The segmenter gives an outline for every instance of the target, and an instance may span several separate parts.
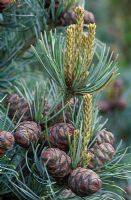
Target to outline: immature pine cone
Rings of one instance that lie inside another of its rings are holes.
[[[23,123],[22,121],[16,130],[14,135],[16,143],[25,148],[28,148],[29,147],[31,143],[35,143],[36,142],[40,139],[41,135],[41,127],[36,123],[32,121],[23,121]]]
[[[45,164],[47,168],[49,174],[53,176],[55,178],[59,180],[63,179],[66,176],[70,173],[71,169],[71,160],[69,156],[63,151],[59,150],[61,149],[54,148],[50,148],[46,150],[44,150],[42,151],[41,156],[43,166]]]
[[[15,94],[14,94],[7,96],[5,100],[6,103],[9,104],[9,112],[8,114],[11,119],[15,116],[15,119],[18,121],[21,117],[21,121],[29,120],[31,119],[30,110],[29,104],[27,100],[26,99]]]
[[[91,159],[89,165],[87,167],[91,169],[98,168],[100,168],[104,166],[106,162],[110,161],[111,160],[113,156],[115,151],[112,145],[108,143],[101,143],[100,145],[96,144],[93,149],[92,147],[89,151],[89,152]]]
[[[12,134],[9,132],[4,131],[0,131],[0,157],[3,156],[3,155],[6,151],[11,149],[13,146],[14,142],[14,138],[13,134]]]
[[[69,146],[68,142],[68,138],[70,135],[72,139],[74,132],[75,128],[70,124],[66,123],[57,123],[53,126],[49,127],[48,132],[49,130],[49,138],[50,142],[53,147],[56,147],[64,151],[68,150]]]
[[[96,141],[98,145],[99,144],[106,142],[104,143],[108,143],[112,145],[113,145],[114,141],[115,143],[115,138],[113,134],[112,133],[105,130],[101,130],[100,133],[99,131],[96,137]]]
[[[83,197],[86,196],[90,195],[99,191],[102,185],[101,179],[100,178],[96,173],[89,169],[85,169],[80,167],[72,171],[68,179],[68,183],[69,187],[72,191],[73,192],[79,196]]]

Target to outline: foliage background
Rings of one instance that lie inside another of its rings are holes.
[[[127,107],[122,111],[117,111],[109,112],[103,115],[106,118],[108,118],[107,126],[109,130],[110,130],[116,134],[118,139],[122,138],[124,142],[124,145],[127,146],[131,145],[131,77],[130,79],[131,73],[131,11],[131,4],[129,0],[120,0],[122,1],[116,0],[89,0],[87,1],[86,2],[86,8],[94,13],[96,18],[97,30],[97,37],[104,42],[111,46],[111,50],[113,50],[115,54],[119,54],[118,61],[119,59],[119,68],[120,74],[118,78],[122,80],[124,85],[123,97],[126,101],[127,103]],[[131,193],[129,193],[129,195],[128,199],[130,199]],[[129,182],[129,187],[130,189],[131,185]]]

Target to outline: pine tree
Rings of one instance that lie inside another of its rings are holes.
[[[114,143],[114,138],[113,134],[105,130],[106,121],[105,123],[98,114],[98,109],[96,105],[97,99],[96,93],[104,88],[118,75],[117,62],[112,59],[112,55],[106,45],[95,38],[96,28],[94,21],[86,25],[84,21],[85,12],[83,6],[77,6],[73,11],[75,15],[75,23],[66,28],[66,34],[57,30],[45,30],[38,34],[39,38],[36,44],[32,42],[32,51],[40,64],[40,68],[44,75],[41,77],[45,80],[30,81],[17,82],[8,88],[11,94],[2,99],[0,108],[0,194],[3,199],[8,198],[12,200],[16,199],[39,200],[48,200],[72,199],[76,200],[83,199],[91,200],[104,199],[123,199],[124,193],[119,184],[120,179],[129,179],[128,175],[131,165],[128,161],[130,154],[127,149],[122,149],[122,144],[120,143],[117,148],[113,147]],[[46,5],[44,9],[49,9],[49,17],[53,16],[53,13],[57,13],[60,1],[44,1]],[[34,12],[38,11],[37,6],[42,1],[37,1],[35,5],[31,9],[35,8]],[[48,23],[48,28],[54,26],[55,22]],[[15,55],[20,55],[23,50],[23,46]],[[121,161],[124,159],[128,160],[126,164]],[[19,62],[23,62],[20,58],[16,56]],[[25,25],[30,23],[27,18]],[[30,7],[30,1],[25,1]],[[75,2],[70,0],[69,5]],[[39,15],[35,15],[39,21]],[[21,7],[20,1],[17,5]],[[26,36],[33,37],[30,34]],[[30,41],[30,37],[26,40]]]

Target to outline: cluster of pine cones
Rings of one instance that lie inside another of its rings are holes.
[[[41,162],[43,166],[46,166],[49,174],[57,181],[66,181],[68,186],[69,191],[79,196],[87,196],[97,192],[101,189],[102,182],[99,176],[96,172],[98,171],[108,162],[112,159],[115,151],[112,145],[115,141],[114,137],[112,133],[105,130],[100,131],[96,136],[96,143],[89,149],[87,149],[87,152],[90,156],[90,160],[88,164],[86,169],[79,166],[75,169],[72,169],[72,160],[68,154],[69,150],[69,134],[72,141],[75,129],[72,124],[66,123],[56,123],[53,125],[49,126],[48,131],[48,140],[45,136],[44,138],[41,130],[41,126],[35,122],[31,120],[29,113],[30,113],[28,101],[26,99],[15,94],[6,97],[5,101],[9,108],[9,117],[12,119],[15,114],[17,118],[21,118],[21,122],[14,132],[14,133],[7,132],[3,130],[0,133],[0,158],[9,150],[13,148],[14,143],[19,145],[23,148],[29,149],[31,143],[35,143],[42,140],[46,141],[47,139],[49,142],[51,147],[44,148],[41,154]]]

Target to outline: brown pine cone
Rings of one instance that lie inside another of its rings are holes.
[[[61,22],[61,23],[63,26],[72,25],[70,24],[75,24],[76,23],[75,14],[74,10],[70,10],[65,12],[62,14],[61,20],[60,18]]]
[[[91,169],[98,168],[100,168],[104,166],[106,162],[110,161],[112,158],[115,152],[115,151],[112,145],[108,143],[101,143],[100,145],[96,144],[93,149],[92,147],[89,151],[89,152],[91,159],[89,165],[87,167]]]
[[[115,138],[113,134],[112,133],[105,130],[101,130],[100,133],[99,131],[96,137],[96,141],[98,145],[105,142],[105,143],[109,143],[109,144],[113,145],[114,141],[115,143]]]
[[[0,131],[0,157],[3,156],[4,153],[8,150],[12,149],[12,148],[14,144],[14,138],[13,134],[12,134],[9,132],[4,131]]]
[[[67,25],[75,24],[76,22],[75,12],[74,9],[72,10],[70,10],[63,13],[61,18],[60,21],[61,19],[61,24],[64,25],[68,26]],[[84,12],[84,23],[86,24],[95,23],[95,18],[93,14],[93,13],[90,12],[86,10]]]
[[[74,132],[75,128],[70,124],[64,123],[56,123],[56,124],[48,128],[49,136],[49,140],[50,142],[53,147],[56,147],[64,151],[67,151],[69,147],[68,141],[68,137],[71,136],[72,139]]]
[[[23,148],[27,148],[29,147],[31,143],[35,143],[36,142],[40,139],[41,135],[41,127],[36,123],[32,121],[23,121],[23,123],[22,121],[16,130],[14,135],[16,143],[23,147]]]
[[[15,115],[15,119],[18,121],[21,117],[21,121],[30,120],[31,118],[30,111],[30,107],[28,102],[25,98],[21,97],[17,96],[19,95],[13,94],[12,95],[8,95],[5,100],[6,103],[9,104],[9,111],[8,116],[12,119]]]
[[[72,191],[73,192],[79,196],[83,197],[86,196],[93,194],[97,192],[101,189],[102,183],[101,179],[100,178],[96,173],[89,169],[85,169],[80,167],[72,171],[69,177],[68,182],[69,187]]]
[[[86,10],[85,9],[84,22],[86,24],[90,24],[90,23],[94,24],[95,22],[95,18],[93,13]]]
[[[49,174],[51,175],[58,180],[61,180],[70,173],[71,169],[71,159],[65,152],[60,150],[61,149],[54,148],[50,148],[46,150],[44,150],[42,151],[41,156],[42,163],[43,165],[45,164],[47,168]]]

